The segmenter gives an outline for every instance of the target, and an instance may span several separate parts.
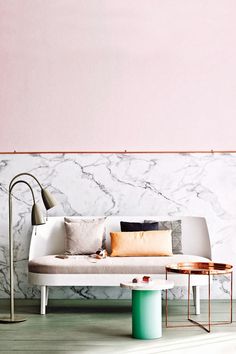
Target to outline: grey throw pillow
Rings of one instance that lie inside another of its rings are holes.
[[[66,233],[65,242],[65,253],[70,255],[81,254],[90,254],[95,253],[98,249],[102,247],[103,240],[105,227],[105,218],[99,219],[84,219],[78,218],[77,220],[69,221],[69,218],[65,218],[64,221]]]
[[[102,217],[89,217],[85,218],[78,216],[72,216],[70,217],[64,217],[64,221],[70,223],[68,222],[72,222],[75,223],[80,221],[81,220],[86,220],[90,221],[101,220],[101,221],[103,220],[105,224],[106,218],[106,216]],[[106,228],[104,225],[104,230],[102,244],[102,248],[106,249]]]
[[[174,220],[172,221],[158,221],[158,229],[161,230],[172,230],[172,250],[173,254],[183,254],[182,247],[182,233],[181,220]],[[150,220],[144,220],[145,223],[152,223],[156,221]]]

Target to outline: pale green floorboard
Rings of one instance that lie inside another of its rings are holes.
[[[22,314],[28,318],[26,322],[15,324],[0,324],[0,354],[55,354],[98,353],[151,354],[159,353],[182,354],[236,354],[236,324],[212,327],[210,335],[198,327],[167,329],[163,326],[163,337],[155,340],[139,340],[131,338],[131,302],[127,300],[50,300],[47,316],[38,315],[39,302],[31,300],[16,301],[16,312]],[[186,323],[183,315],[186,311],[186,301],[170,301],[170,321],[180,321]],[[228,320],[228,303],[224,301],[214,301],[212,305],[213,317],[218,320]],[[0,300],[0,313],[4,315],[7,311],[7,300]],[[199,316],[192,316],[200,320],[206,319],[206,313]],[[206,302],[202,302],[202,312],[206,312],[207,308]]]

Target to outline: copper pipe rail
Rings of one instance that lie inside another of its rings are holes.
[[[17,150],[11,151],[0,151],[0,155],[7,154],[11,155],[32,154],[176,154],[174,153],[181,154],[216,154],[227,154],[236,153],[236,150],[216,150],[210,149],[212,150],[165,150],[161,151],[155,150],[146,150],[142,151],[138,150],[103,150],[96,150],[86,151],[82,150],[76,151],[75,150],[69,151],[58,150],[52,151],[48,150],[42,151],[15,151]]]

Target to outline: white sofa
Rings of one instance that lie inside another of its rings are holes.
[[[41,286],[41,314],[45,314],[48,301],[48,293],[49,287],[56,286],[119,286],[121,282],[130,280],[138,275],[150,275],[154,278],[165,278],[165,265],[179,262],[198,261],[204,262],[211,260],[211,250],[208,230],[206,220],[201,217],[187,217],[179,218],[182,222],[182,241],[183,255],[177,255],[161,257],[111,257],[93,262],[90,257],[83,255],[70,256],[66,259],[55,258],[55,255],[60,255],[64,253],[64,240],[65,236],[64,217],[49,217],[46,224],[33,229],[31,240],[29,255],[29,284]],[[144,216],[140,217],[108,216],[106,219],[106,245],[109,252],[110,248],[110,231],[120,231],[120,221],[126,221],[141,222],[145,219],[155,220],[159,221],[164,220],[170,220],[169,217]],[[200,314],[200,297],[199,286],[206,285],[206,280],[204,276],[192,276],[191,282],[195,303],[195,310],[196,314]],[[175,286],[187,286],[187,277],[183,275],[170,274],[169,277],[175,282]],[[93,218],[91,217],[80,217],[82,218]]]

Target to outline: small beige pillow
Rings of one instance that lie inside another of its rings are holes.
[[[172,247],[171,230],[157,230],[159,231],[123,232],[110,232],[111,240],[111,256],[160,256],[168,256],[172,255]]]
[[[90,254],[95,253],[98,249],[102,247],[103,238],[105,227],[105,219],[79,219],[75,222],[67,222],[65,217],[65,223],[64,221],[66,233],[65,242],[65,253],[73,255],[78,254]]]

